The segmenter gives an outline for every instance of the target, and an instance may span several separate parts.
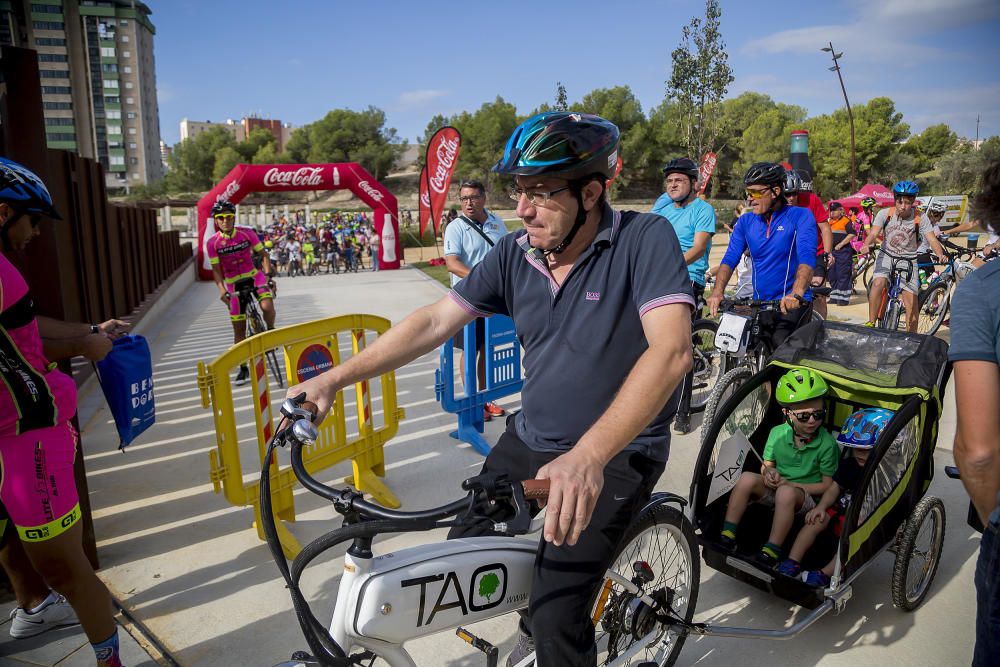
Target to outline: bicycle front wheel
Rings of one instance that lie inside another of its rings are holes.
[[[940,282],[934,284],[921,295],[918,312],[918,333],[932,335],[937,332],[950,310],[950,292],[949,287],[946,283]]]
[[[746,365],[739,365],[725,373],[719,380],[708,401],[702,424],[702,433],[701,437],[702,443],[719,409],[728,399],[734,395],[740,386],[752,377],[754,371]]]
[[[693,366],[693,382],[691,390],[690,412],[695,413],[704,410],[712,391],[723,373],[723,354],[715,345],[715,335],[718,327],[717,323],[711,320],[702,319],[694,322],[692,326]]]
[[[668,614],[685,622],[690,622],[695,612],[700,580],[700,563],[695,534],[692,525],[677,508],[660,505],[640,515],[626,532],[608,570],[639,587],[639,593],[631,593],[619,582],[610,577],[605,578],[592,609],[599,655],[598,665],[607,665],[627,654],[630,665],[651,663],[661,667],[673,665],[681,651],[686,635],[684,629],[659,622],[655,614]],[[648,604],[648,598],[656,602],[655,609]]]

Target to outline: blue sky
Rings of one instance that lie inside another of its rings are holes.
[[[178,141],[180,119],[223,121],[253,112],[300,126],[320,118],[330,109],[380,107],[403,139],[416,140],[434,114],[472,110],[500,95],[523,114],[555,96],[556,81],[562,81],[572,102],[594,89],[629,84],[647,112],[662,101],[670,67],[670,52],[679,44],[683,25],[704,11],[704,0],[671,0],[547,2],[501,2],[424,0],[410,2],[290,0],[147,0],[153,12],[161,133],[169,145]],[[914,132],[943,121],[961,136],[974,137],[977,113],[981,115],[980,138],[1000,134],[1000,1],[991,0],[842,0],[835,2],[773,0],[763,3],[722,0],[722,28],[735,78],[728,96],[751,90],[769,94],[777,101],[800,105],[816,116],[844,105],[828,54],[819,51],[828,41],[845,54],[841,62],[848,93],[854,105],[881,95],[892,97]]]

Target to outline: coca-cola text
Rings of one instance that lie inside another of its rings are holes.
[[[429,177],[429,186],[438,194],[444,194],[451,175],[459,148],[459,141],[456,139],[448,139],[443,137],[436,150],[437,162],[434,174]]]
[[[278,185],[295,187],[302,186],[319,186],[323,184],[322,167],[302,167],[296,170],[283,171],[276,167],[269,169],[265,174],[263,180],[263,184],[269,187]]]

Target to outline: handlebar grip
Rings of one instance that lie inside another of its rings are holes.
[[[530,480],[525,480],[521,482],[524,492],[525,498],[529,500],[538,500],[544,503],[548,498],[550,483],[549,479],[532,479]]]

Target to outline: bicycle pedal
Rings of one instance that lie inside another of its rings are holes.
[[[488,667],[492,667],[496,665],[498,660],[499,654],[498,648],[487,641],[474,635],[466,629],[459,626],[456,630],[456,635],[464,641],[486,655]]]

